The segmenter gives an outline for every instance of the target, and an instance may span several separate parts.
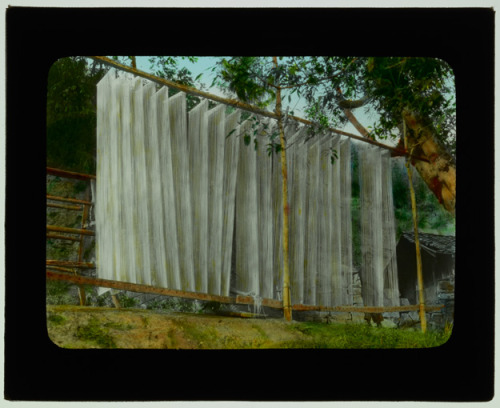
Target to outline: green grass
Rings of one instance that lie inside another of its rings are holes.
[[[438,331],[429,331],[425,334],[420,331],[391,328],[374,327],[363,324],[334,324],[312,323],[300,323],[291,327],[292,330],[297,330],[308,336],[301,344],[294,344],[292,347],[318,348],[359,349],[424,348],[437,347],[445,343],[451,335],[451,327],[447,326],[444,330]]]
[[[142,330],[146,332],[160,328],[176,334],[166,343],[169,348],[174,346],[176,335],[195,348],[212,349],[270,349],[296,348],[307,349],[403,349],[439,347],[447,342],[451,335],[452,329],[451,323],[441,330],[429,330],[426,334],[414,329],[377,327],[362,323],[338,323],[300,322],[284,323],[281,318],[276,320],[276,330],[274,333],[273,318],[267,321],[240,319],[235,318],[232,322],[236,324],[231,328],[230,319],[227,326],[221,318],[191,314],[189,319],[181,319],[177,314],[171,325],[158,325],[157,321],[149,318],[155,314],[146,315],[141,310],[139,315],[142,319],[142,324],[132,323],[130,319],[119,320],[120,313],[116,313],[116,309],[108,308],[85,308],[86,313],[99,313],[88,320],[80,321],[76,320],[76,324],[71,323],[70,317],[62,313],[82,310],[79,306],[55,306],[48,309],[48,329],[58,332],[67,327],[79,341],[89,343],[86,347],[116,348],[118,340],[127,336],[127,331],[134,329]],[[102,319],[100,312],[112,311],[113,319],[107,318]]]
[[[47,319],[48,322],[54,325],[62,325],[66,320],[63,316],[52,314],[50,314]]]
[[[134,328],[134,326],[130,324],[125,324],[117,322],[109,322],[103,324],[103,327],[116,330],[125,331],[130,330]]]
[[[93,317],[87,325],[78,327],[76,331],[76,336],[82,340],[89,341],[95,344],[100,347],[105,348],[116,348],[115,342],[112,336],[109,335],[108,331],[102,328],[98,320]]]

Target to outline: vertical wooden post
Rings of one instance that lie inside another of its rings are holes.
[[[418,223],[416,203],[415,193],[412,180],[412,172],[409,158],[407,158],[406,163],[407,172],[409,180],[410,192],[412,208],[415,239],[416,253],[417,275],[419,298],[419,314],[421,322],[421,330],[425,333],[427,329],[425,310],[425,304],[423,284],[422,265],[419,241],[418,232]],[[405,151],[407,148],[406,124],[403,118],[403,125],[404,141]]]
[[[276,113],[278,116],[278,121],[281,149],[282,182],[283,206],[283,251],[284,257],[283,280],[283,300],[284,316],[287,321],[292,321],[292,309],[290,291],[289,257],[289,214],[288,195],[286,150],[281,108],[281,88],[276,86]],[[278,66],[277,57],[273,57],[273,62],[276,69]]]

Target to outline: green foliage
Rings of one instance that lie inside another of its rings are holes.
[[[263,58],[255,57],[234,57],[228,60],[224,58],[221,61],[222,68],[219,75],[227,83],[230,90],[235,92],[239,99],[246,102],[253,103],[260,107],[265,107],[276,98],[275,91],[269,86],[275,81],[270,66],[270,62]]]
[[[95,85],[102,77],[106,71],[100,64],[96,63],[90,64],[84,57],[68,57],[57,60],[52,66],[48,75],[47,100],[47,122],[49,126],[53,123],[68,117],[75,117],[86,116],[95,113],[95,104],[96,100],[95,91]]]
[[[75,195],[77,195],[85,191],[90,185],[90,183],[85,181],[77,181],[74,185],[73,191]]]
[[[103,328],[99,326],[99,321],[95,317],[90,320],[88,324],[83,326],[78,327],[76,331],[76,336],[81,339],[87,341],[93,342],[98,346],[102,348],[117,348],[116,344],[112,336],[108,334],[108,330]]]
[[[338,153],[336,149],[330,148],[330,154],[331,152],[330,158],[331,164],[334,165],[336,161],[337,159],[338,161]]]
[[[120,306],[124,308],[134,308],[139,306],[140,305],[140,301],[135,297],[130,297],[125,294],[121,293],[117,295],[118,302],[119,301],[120,302]]]
[[[419,230],[423,232],[442,234],[455,234],[455,221],[454,217],[444,210],[435,196],[427,186],[417,172],[413,172],[413,183],[416,197],[418,222]],[[413,220],[410,197],[409,182],[406,168],[402,160],[393,162],[392,174],[393,186],[393,195],[395,215],[397,222],[397,235],[398,239],[402,232],[413,231]]]
[[[245,134],[243,138],[245,146],[248,146],[250,144],[251,140],[251,136],[247,134]]]
[[[79,304],[79,300],[77,295],[71,293],[72,284],[62,281],[58,281],[46,280],[46,303],[52,305],[60,305],[64,304],[69,305],[75,305]]]
[[[66,318],[60,315],[54,314],[49,314],[49,316],[47,318],[48,323],[58,326],[58,325],[62,325],[66,320]]]
[[[154,75],[183,85],[195,87],[201,90],[205,87],[200,81],[202,74],[193,79],[191,71],[185,67],[180,67],[179,63],[184,60],[187,60],[193,63],[199,60],[195,57],[181,57],[161,56],[149,57],[150,69]],[[201,102],[199,97],[187,94],[186,96],[187,108],[189,111]],[[173,96],[180,91],[169,87],[169,96]]]
[[[442,60],[431,58],[414,58],[378,57],[376,58],[368,58],[364,72],[366,92],[373,98],[373,103],[380,116],[380,121],[374,130],[377,135],[390,132],[401,123],[401,116],[404,109],[408,109],[416,112],[423,117],[430,119],[436,131],[439,140],[454,154],[455,150],[455,140],[453,136],[455,129],[455,111],[453,73],[448,64]]]
[[[109,69],[99,62],[92,62],[84,57],[69,57],[60,59],[53,64],[48,74],[47,101],[47,166],[85,173],[95,174],[96,138],[96,85]],[[178,58],[161,56],[150,58],[151,68],[157,76],[175,81],[185,85],[203,87],[193,79],[191,73],[187,68],[179,67],[178,61],[184,59],[195,62],[197,58],[191,57],[184,57]],[[188,110],[199,103],[199,98],[187,96]],[[130,65],[130,57],[116,57],[112,58],[123,64]],[[178,91],[170,89],[170,95],[174,95]]]
[[[282,151],[282,149],[281,144],[273,142],[266,144],[268,156],[269,155],[270,156],[274,153],[278,154],[278,153]]]
[[[99,63],[89,63],[84,57],[70,57],[60,59],[53,64],[48,74],[47,101],[47,165],[53,167],[85,173],[95,173],[96,107],[96,96],[95,87],[106,71]]]
[[[379,139],[394,138],[399,136],[398,128],[403,110],[409,109],[430,120],[439,140],[453,155],[455,151],[455,102],[453,72],[446,62],[433,58],[379,57],[291,57],[281,58],[278,68],[273,67],[269,57],[236,57],[220,60],[218,78],[243,101],[255,103],[262,107],[267,106],[275,98],[275,87],[279,85],[283,92],[288,91],[288,102],[293,93],[307,101],[306,113],[308,118],[318,124],[319,129],[334,126],[342,126],[346,121],[342,106],[349,100],[360,98],[353,106],[361,106],[365,104],[375,110],[380,118],[371,132]]]
[[[117,322],[108,322],[103,324],[103,327],[116,330],[125,331],[129,330],[134,328],[134,326],[130,324],[128,324]]]

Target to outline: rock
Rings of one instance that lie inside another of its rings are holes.
[[[352,312],[351,315],[351,319],[352,323],[365,323],[364,317],[364,313],[356,312]]]
[[[330,322],[345,322],[350,321],[352,320],[352,316],[350,312],[332,312],[330,316],[329,317]]]
[[[381,326],[385,328],[394,328],[398,327],[397,323],[396,323],[391,319],[385,319],[381,322]]]

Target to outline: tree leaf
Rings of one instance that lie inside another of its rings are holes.
[[[236,128],[232,130],[231,130],[226,137],[226,139],[230,137],[236,130]]]

